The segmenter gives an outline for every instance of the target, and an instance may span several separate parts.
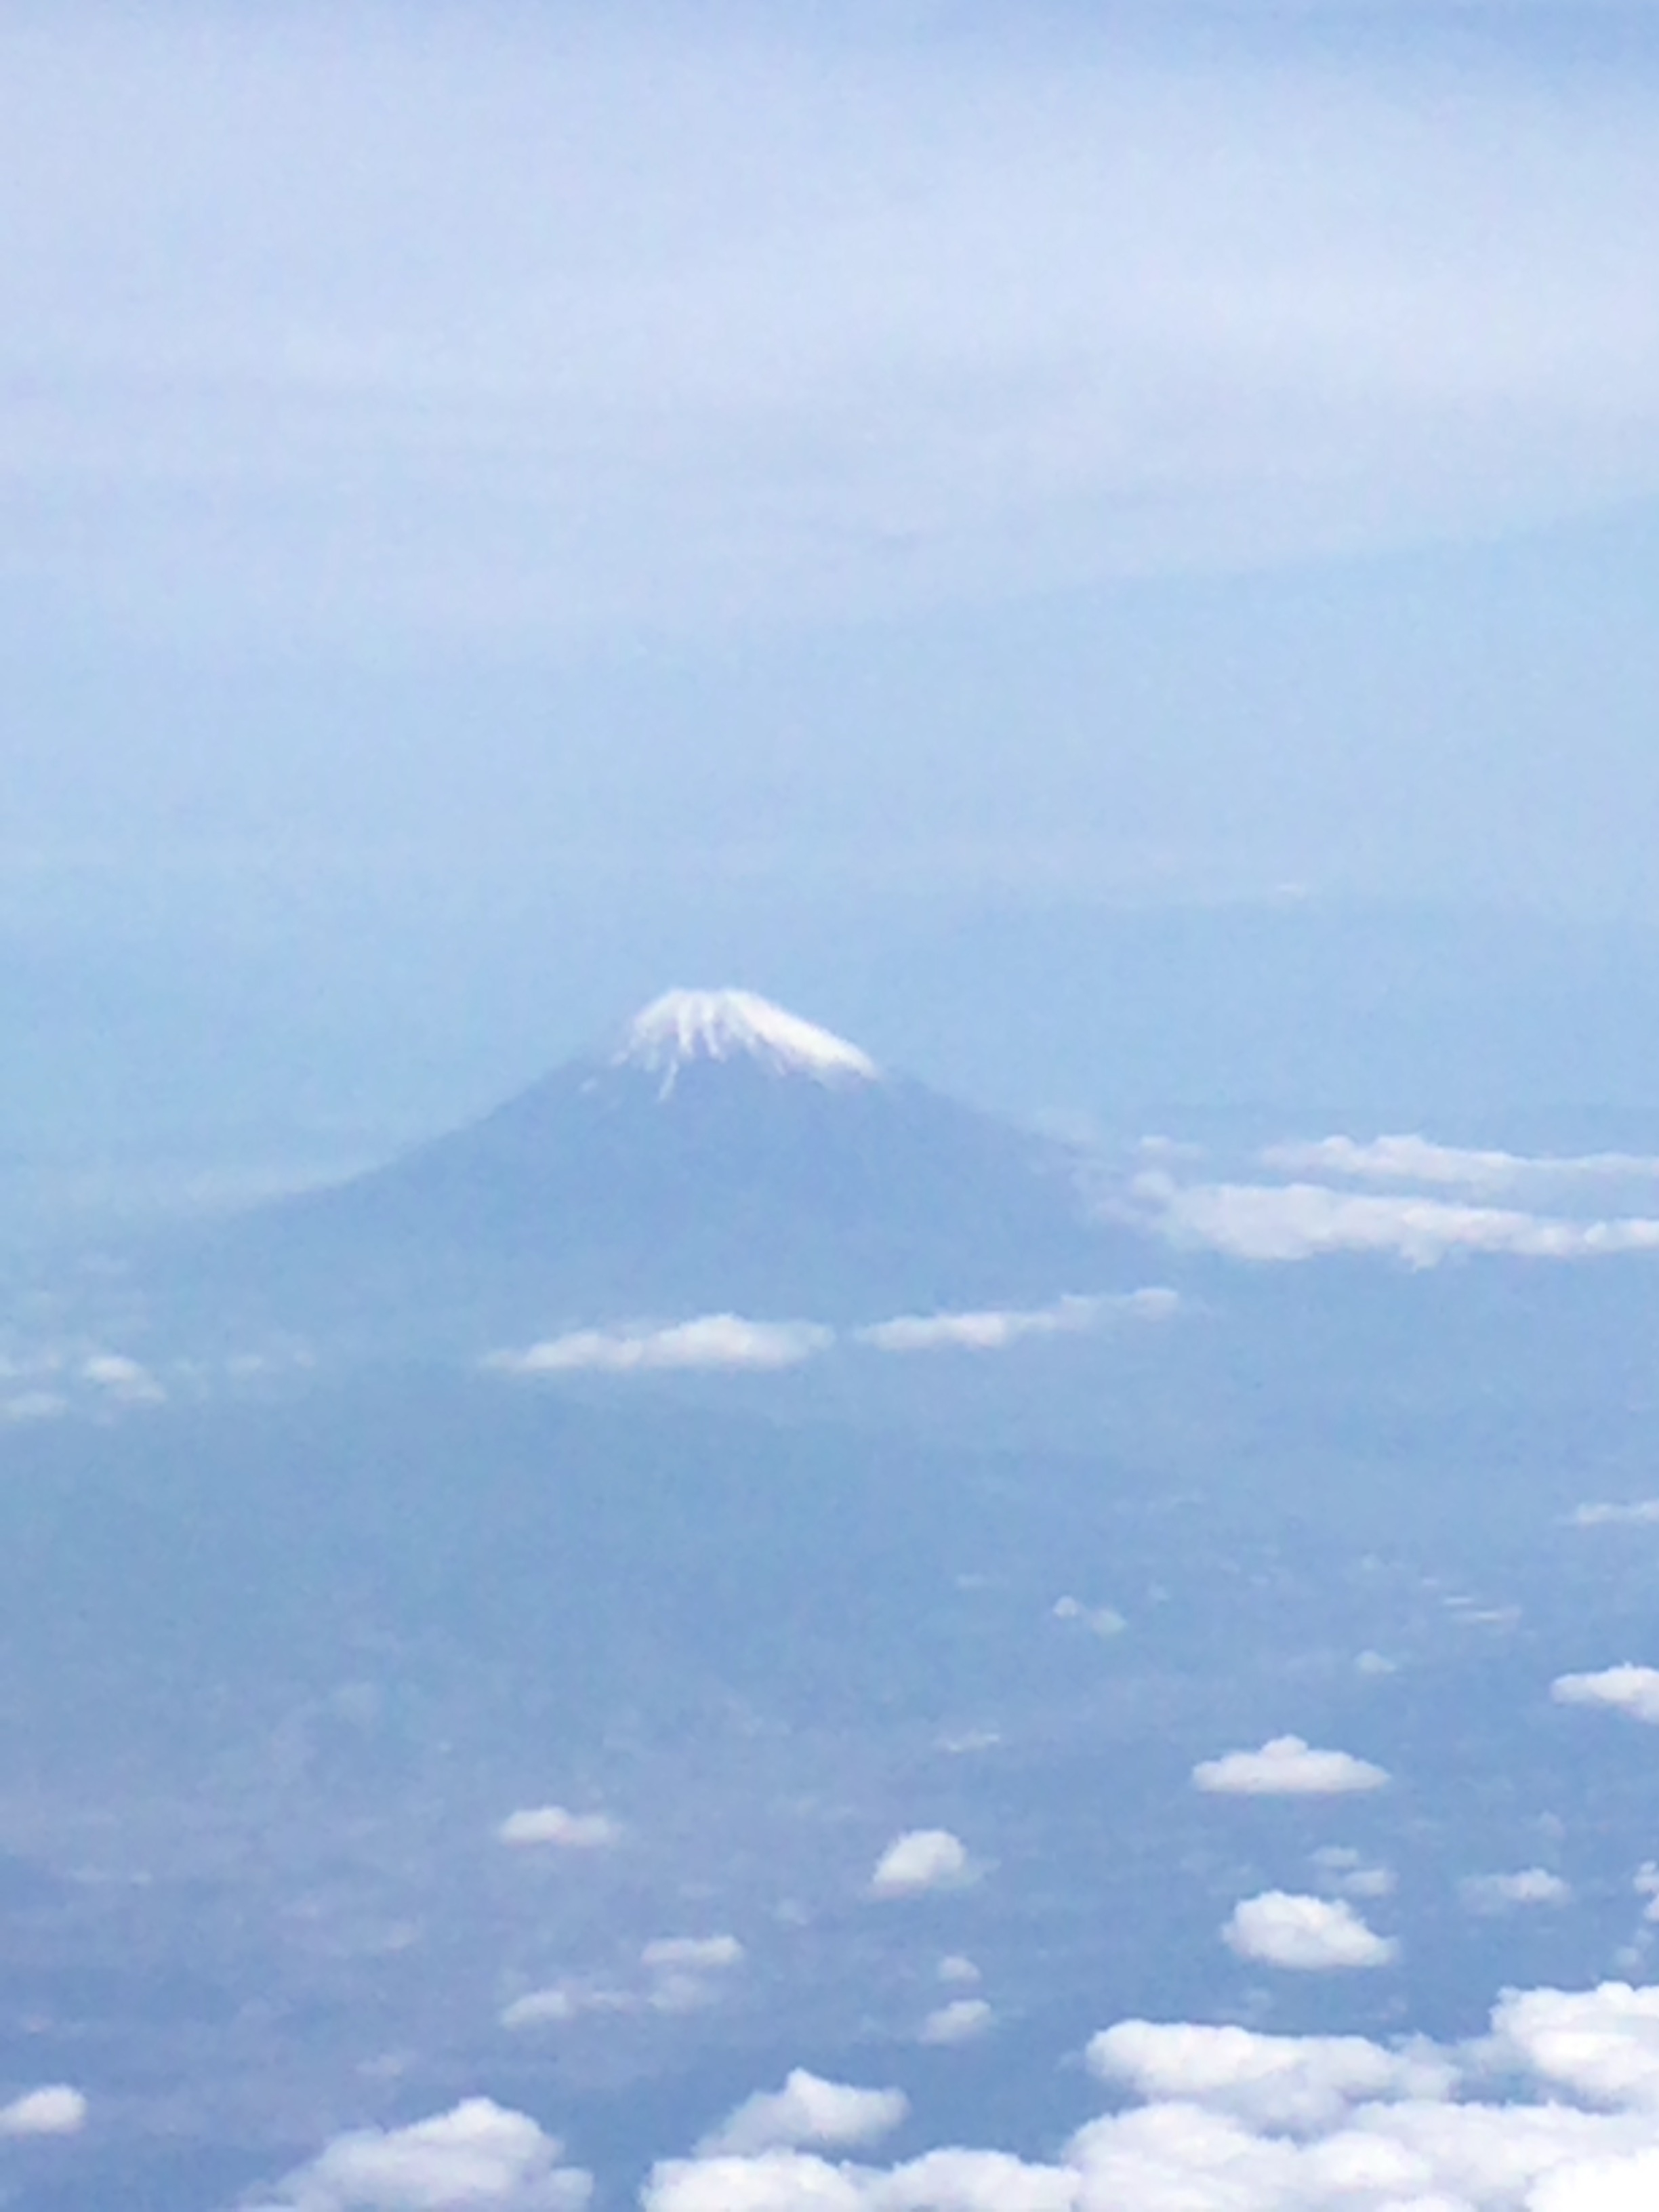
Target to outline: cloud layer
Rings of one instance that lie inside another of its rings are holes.
[[[6,38],[0,120],[10,155],[0,213],[10,246],[0,281],[12,567],[33,586],[157,627],[182,605],[270,636],[418,623],[520,636],[1066,585],[1103,574],[1298,553],[1641,493],[1659,481],[1659,318],[1645,277],[1659,208],[1653,99],[1639,71],[1528,70],[1519,52],[1471,74],[1431,36],[1388,53],[1300,36],[1288,15],[1200,46],[1038,10],[946,39],[862,8],[785,20],[730,9],[543,23],[541,10],[488,10],[425,23],[301,8],[191,24],[171,11],[58,10]]]
[[[1650,1210],[1659,1182],[1659,1162],[1648,1156],[1611,1153],[1547,1158],[1447,1146],[1408,1133],[1362,1140],[1342,1135],[1268,1146],[1255,1155],[1256,1165],[1287,1180],[1184,1180],[1166,1165],[1152,1164],[1133,1181],[1133,1195],[1153,1227],[1177,1244],[1205,1247],[1249,1261],[1286,1262],[1347,1251],[1386,1255],[1425,1268],[1460,1253],[1571,1261],[1659,1251],[1659,1218],[1651,1210],[1599,1212],[1586,1208],[1632,1206]]]
[[[1101,2033],[1088,2047],[1091,2071],[1132,2102],[1127,2109],[1085,2124],[1052,2164],[964,2148],[933,2151],[890,2168],[872,2168],[792,2149],[669,2161],[658,2167],[644,2195],[647,2212],[1635,2212],[1650,2203],[1659,2172],[1659,1992],[1613,1983],[1590,1990],[1511,1992],[1495,2008],[1488,2036],[1460,2049],[1411,2041],[1392,2047],[1358,2037],[1277,2037],[1237,2027],[1128,2021]]]

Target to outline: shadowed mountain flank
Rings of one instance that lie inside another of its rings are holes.
[[[504,1338],[597,1321],[727,1311],[863,1322],[896,1312],[1043,1297],[1132,1282],[1138,1241],[1089,1221],[1068,1149],[880,1068],[858,1048],[744,991],[671,992],[640,1014],[613,1045],[566,1065],[482,1119],[349,1182],[264,1207],[174,1249],[157,1279],[162,1295],[221,1323],[349,1337],[382,1347],[486,1346]]]

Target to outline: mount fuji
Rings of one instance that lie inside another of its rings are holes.
[[[860,1323],[888,1316],[1117,1288],[1135,1279],[1138,1240],[1090,1220],[1070,1149],[883,1069],[861,1048],[749,991],[672,990],[646,1007],[606,1046],[563,1066],[480,1120],[347,1182],[261,1207],[175,1247],[153,1286],[171,1306],[174,1291],[220,1328],[286,1330],[384,1351],[472,1348],[564,1326],[726,1311]]]

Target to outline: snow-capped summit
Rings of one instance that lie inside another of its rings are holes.
[[[639,1068],[661,1077],[665,1093],[672,1088],[680,1070],[694,1061],[750,1060],[778,1075],[802,1076],[823,1085],[873,1082],[881,1079],[878,1066],[855,1045],[749,991],[724,989],[672,989],[645,1007],[629,1025],[611,1064]]]

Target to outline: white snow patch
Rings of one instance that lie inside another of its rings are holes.
[[[822,1084],[877,1081],[882,1071],[859,1047],[749,991],[723,989],[672,989],[648,1005],[630,1023],[611,1064],[640,1068],[661,1078],[661,1096],[670,1095],[681,1069],[696,1061],[753,1060],[774,1074],[800,1076]]]

